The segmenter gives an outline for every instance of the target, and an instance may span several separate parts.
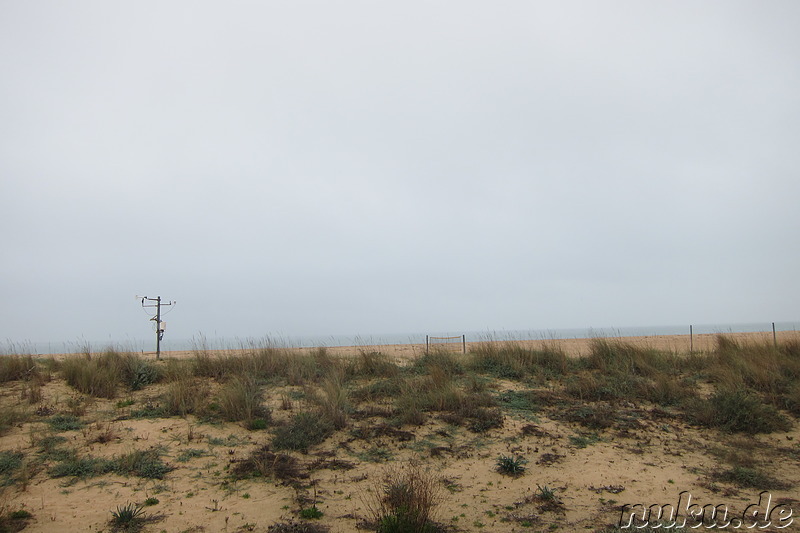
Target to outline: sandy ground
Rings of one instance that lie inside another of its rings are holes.
[[[146,524],[144,531],[163,532],[267,531],[269,525],[298,519],[298,509],[315,504],[324,513],[319,522],[334,532],[358,531],[377,481],[389,467],[413,461],[445,480],[437,520],[457,531],[593,531],[619,521],[621,504],[676,505],[684,490],[699,504],[726,505],[736,513],[759,501],[759,492],[711,480],[720,463],[712,451],[722,444],[758,452],[770,473],[791,487],[770,492],[774,501],[789,501],[797,518],[790,527],[768,531],[800,531],[800,507],[797,501],[800,472],[800,429],[755,437],[723,435],[715,431],[700,430],[675,415],[632,403],[622,406],[620,424],[594,431],[559,419],[555,411],[508,413],[503,427],[479,435],[432,418],[423,426],[394,431],[378,431],[376,419],[359,418],[307,454],[291,453],[308,473],[304,489],[261,479],[235,481],[229,478],[229,468],[269,441],[269,431],[250,431],[235,423],[202,423],[192,416],[184,418],[131,419],[125,415],[159,396],[158,384],[113,400],[90,400],[85,417],[90,423],[82,429],[56,433],[81,454],[111,458],[135,450],[160,449],[166,462],[175,469],[161,481],[109,475],[86,479],[52,478],[31,459],[26,482],[0,488],[0,505],[9,510],[26,509],[34,515],[25,531],[110,531],[111,512],[121,504],[159,500],[145,511],[159,520]],[[18,451],[33,459],[40,453],[42,436],[53,435],[43,420],[36,417],[13,428],[0,439],[0,451]],[[374,348],[404,361],[424,353],[424,345],[329,347],[329,354],[347,354]],[[79,396],[59,378],[44,386],[42,405],[59,411],[70,400]],[[689,336],[653,336],[623,339],[633,344],[680,352],[689,351]],[[269,396],[274,419],[288,418],[305,407],[301,399],[282,406],[277,399],[291,397],[303,388],[287,386]],[[495,467],[499,455],[520,455],[528,461],[526,474],[515,478],[500,474]],[[587,353],[589,339],[527,341],[561,346],[571,356]],[[22,384],[4,384],[0,399],[3,404],[21,404]],[[696,335],[693,340],[694,351],[711,350],[714,335]],[[746,342],[772,340],[772,333],[726,335]],[[555,490],[556,503],[550,504],[534,497],[544,487]],[[496,392],[519,389],[521,384],[499,380],[493,386]],[[779,333],[778,341],[798,337],[798,333]],[[131,407],[118,407],[121,399],[133,401]],[[163,357],[184,357],[188,353],[165,353]],[[543,399],[556,392],[541,389]]]

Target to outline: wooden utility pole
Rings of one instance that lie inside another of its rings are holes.
[[[143,308],[156,308],[156,315],[150,320],[156,322],[156,359],[160,360],[160,342],[163,338],[165,331],[165,323],[161,321],[161,306],[170,306],[176,304],[172,300],[168,303],[162,303],[162,300],[160,296],[156,298],[151,298],[144,296],[141,301]],[[144,302],[155,302],[155,304],[146,303]]]

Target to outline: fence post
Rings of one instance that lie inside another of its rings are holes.
[[[465,334],[462,334],[462,353],[465,354],[466,354],[466,347]]]
[[[429,335],[426,335],[426,356],[429,352]]]
[[[693,353],[693,327],[694,326],[690,325],[690,353]]]
[[[776,334],[775,322],[772,322],[773,341],[774,347],[778,348],[777,347],[777,343]]]

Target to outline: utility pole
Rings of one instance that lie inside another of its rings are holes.
[[[141,301],[143,308],[156,308],[156,315],[149,320],[156,322],[156,359],[160,360],[160,342],[162,339],[165,332],[166,324],[161,321],[161,307],[174,305],[176,302],[171,301],[168,303],[162,303],[162,300],[160,296],[156,298],[151,298],[144,296]],[[155,304],[148,303],[150,302],[155,302]]]

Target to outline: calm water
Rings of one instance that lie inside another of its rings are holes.
[[[434,331],[414,333],[370,335],[307,336],[294,338],[276,337],[257,337],[252,339],[224,338],[164,339],[161,344],[162,351],[187,350],[203,346],[209,349],[236,349],[252,345],[261,346],[269,344],[292,347],[309,346],[348,346],[394,344],[424,344],[427,336],[466,336],[466,342],[489,340],[526,340],[604,337],[619,337],[653,335],[689,335],[689,325],[676,325],[672,326],[621,327],[536,330],[458,331]],[[109,347],[108,341],[91,342],[79,341],[75,342],[42,342],[8,346],[3,346],[5,353],[35,353],[42,354],[83,352],[88,345],[93,352]],[[772,330],[772,322],[741,324],[696,324],[692,326],[694,334],[751,332]],[[115,345],[116,349],[127,351],[155,351],[155,342],[153,338],[126,341]],[[800,321],[794,322],[775,322],[776,331],[800,331]]]

